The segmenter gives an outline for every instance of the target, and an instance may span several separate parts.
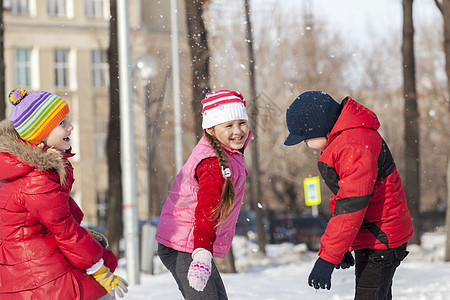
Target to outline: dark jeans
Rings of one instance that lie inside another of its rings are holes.
[[[398,247],[385,250],[363,249],[355,251],[355,264],[356,286],[355,300],[388,300],[392,299],[392,282],[394,274],[401,261],[407,256],[406,243]]]
[[[214,262],[212,260],[211,275],[204,290],[201,293],[190,287],[187,277],[189,267],[192,260],[191,253],[188,253],[175,250],[158,243],[158,255],[165,266],[172,274],[175,279],[182,294],[185,299],[193,300],[194,299],[205,299],[212,300],[216,299],[221,300],[226,300],[228,299],[223,282]]]

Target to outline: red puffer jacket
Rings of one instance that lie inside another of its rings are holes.
[[[2,121],[0,125],[0,299],[97,299],[106,294],[106,290],[84,271],[91,267],[101,259],[104,253],[102,246],[88,234],[86,230],[79,225],[83,217],[83,213],[75,202],[69,195],[74,180],[72,167],[67,158],[72,155],[51,149],[43,149],[24,142],[18,137],[10,121]],[[112,253],[106,253],[106,259],[110,262]]]
[[[400,177],[389,149],[377,131],[380,125],[376,115],[370,110],[347,97],[342,104],[342,111],[331,131],[326,148],[320,156],[318,164],[319,170],[325,182],[334,195],[330,198],[330,207],[332,215],[321,241],[321,248],[318,255],[323,259],[334,264],[339,263],[347,250],[356,250],[365,248],[374,249],[387,249],[399,246],[408,241],[413,235],[413,227]]]

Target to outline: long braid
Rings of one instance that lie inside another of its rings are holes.
[[[216,227],[222,224],[229,215],[230,214],[235,203],[236,196],[234,186],[232,182],[231,177],[227,177],[226,176],[221,195],[221,199],[220,203],[218,207],[214,209],[215,219],[218,219],[219,221]],[[222,147],[220,143],[215,136],[210,135],[205,131],[205,135],[207,140],[213,149],[219,161],[219,165],[224,169],[229,168],[228,162]]]

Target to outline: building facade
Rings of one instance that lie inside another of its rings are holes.
[[[71,120],[75,127],[72,137],[72,145],[75,155],[72,160],[75,171],[75,181],[72,196],[83,209],[86,222],[92,224],[102,224],[105,209],[108,179],[106,140],[109,116],[109,68],[107,54],[109,43],[110,0],[10,0],[4,2],[5,89],[7,94],[16,87],[21,87],[30,92],[40,90],[50,91],[61,96],[69,103]],[[171,62],[170,47],[170,1],[152,1],[128,0],[130,27],[131,61],[143,55],[150,55],[158,61],[158,70],[150,83],[133,76],[133,100],[135,111],[136,156],[137,164],[138,214],[140,219],[145,219],[149,214],[148,181],[146,129],[148,120],[142,112],[147,98],[158,97],[170,108],[167,102],[172,93],[166,79]],[[180,15],[180,25],[184,27],[184,16]],[[167,157],[168,165],[172,165],[173,157]],[[7,105],[7,116],[12,106]],[[155,90],[147,94],[144,89]],[[183,7],[179,7],[179,11],[183,11]],[[170,135],[164,139],[170,140]]]

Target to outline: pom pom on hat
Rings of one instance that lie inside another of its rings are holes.
[[[39,91],[28,94],[24,89],[16,88],[9,95],[9,100],[14,106],[10,114],[10,118],[16,131],[22,139],[36,145],[40,143],[62,120],[69,112],[68,104],[60,97],[51,93],[44,91]]]
[[[216,125],[230,121],[239,120],[248,120],[246,108],[246,102],[242,94],[236,91],[228,90],[221,90],[211,93],[207,93],[205,98],[202,100],[203,108],[202,113],[203,117],[202,124],[202,128],[205,129],[213,127]]]
[[[9,97],[8,97],[10,102],[15,106],[20,103],[20,102],[27,94],[27,93],[24,89],[20,88],[16,88],[10,92]]]

